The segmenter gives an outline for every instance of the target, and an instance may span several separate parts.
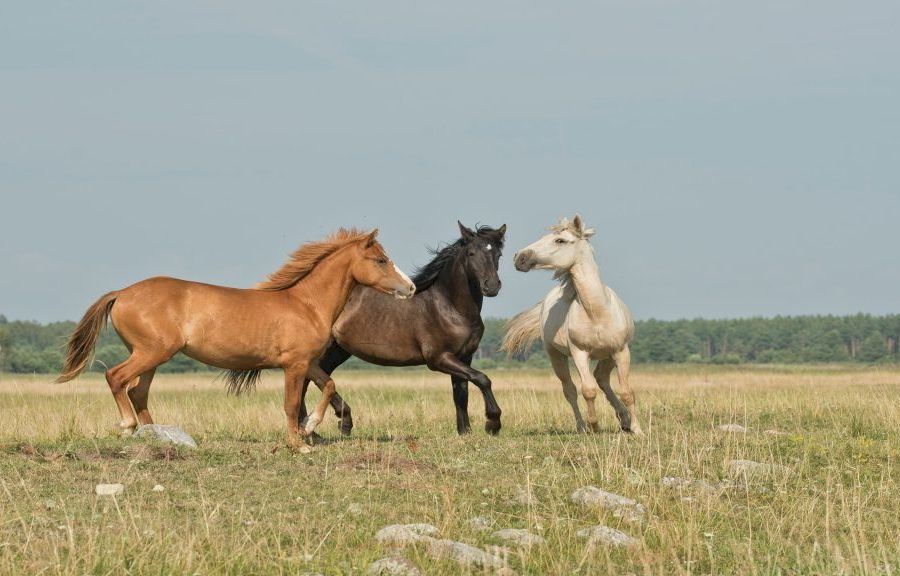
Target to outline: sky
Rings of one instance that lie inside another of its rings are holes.
[[[485,302],[487,316],[509,316],[539,301],[554,283],[548,272],[516,273],[511,254],[540,237],[557,218],[578,213],[598,232],[592,241],[604,277],[640,319],[900,312],[900,5],[896,2],[795,1],[427,2],[116,2],[7,2],[0,4],[0,312],[11,319],[47,321],[77,319],[100,294],[158,274],[246,288],[278,268],[290,251],[341,226],[377,227],[388,254],[407,272],[430,259],[426,249],[458,238],[457,222],[508,226],[500,295]]]

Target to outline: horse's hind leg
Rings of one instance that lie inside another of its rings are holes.
[[[575,384],[571,378],[571,374],[566,356],[554,348],[551,347],[546,349],[555,373],[562,383],[563,393],[565,398],[572,408],[576,423],[576,430],[580,433],[586,432],[586,427],[579,408],[577,398],[577,390]]]
[[[328,375],[332,374],[334,370],[350,358],[351,354],[334,342],[318,361],[319,367]],[[331,405],[334,411],[335,415],[339,420],[339,424],[342,434],[346,436],[351,434],[353,426],[351,408],[336,391],[331,398]],[[303,424],[307,417],[307,413],[305,402],[301,402],[300,411],[300,423]],[[324,383],[316,382],[316,385],[321,389]]]
[[[304,428],[307,435],[312,434],[317,426],[323,419],[327,408],[335,392],[335,383],[327,373],[320,368],[318,364],[314,364],[309,367],[307,377],[311,377],[314,382],[322,389],[322,394],[314,412],[308,418]]]
[[[611,386],[610,379],[611,372],[615,367],[615,363],[612,358],[608,359],[600,360],[594,370],[594,374],[601,389],[604,393],[607,399],[614,409],[622,430],[630,431],[631,421],[628,411],[620,398],[616,395]]]
[[[131,356],[120,364],[107,371],[106,379],[119,409],[121,417],[119,427],[124,435],[129,435],[134,432],[137,422],[127,389],[128,385],[142,374],[155,369],[160,363],[166,361],[150,357],[137,352],[132,352]]]
[[[134,408],[140,426],[152,424],[153,420],[148,409],[148,405],[149,389],[156,370],[155,367],[140,375],[138,383],[134,386],[128,386],[128,395]]]
[[[623,350],[619,351],[614,357],[616,365],[621,398],[626,408],[630,426],[626,426],[626,422],[620,418],[623,430],[630,431],[637,435],[642,435],[642,431],[637,419],[634,393],[630,383],[630,349],[626,346]]]

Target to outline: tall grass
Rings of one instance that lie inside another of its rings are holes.
[[[527,574],[782,574],[897,573],[900,563],[899,370],[685,368],[637,370],[633,377],[645,438],[618,434],[611,409],[602,403],[603,433],[578,436],[557,382],[546,372],[493,372],[494,387],[505,416],[500,437],[487,437],[481,430],[483,404],[475,387],[470,388],[474,433],[457,437],[449,379],[420,370],[339,373],[338,388],[353,408],[356,426],[351,439],[340,439],[333,415],[319,429],[327,441],[308,456],[284,448],[279,375],[267,374],[256,394],[228,397],[211,375],[158,376],[149,404],[157,422],[176,424],[192,433],[201,445],[195,453],[116,437],[117,410],[102,378],[91,376],[63,385],[48,384],[49,378],[0,376],[0,574],[230,573],[234,574],[361,573],[370,562],[388,553],[372,537],[381,526],[397,522],[430,522],[445,536],[482,546],[498,543],[469,522],[475,515],[489,518],[496,528],[519,527],[543,535],[548,544],[508,553],[511,568]],[[671,490],[660,485],[663,476],[682,476],[716,483],[728,477],[727,461],[745,459],[783,466],[788,472],[751,478],[748,485],[713,493]],[[629,524],[603,511],[581,509],[569,501],[570,492],[588,483],[636,499],[648,509],[644,524]],[[574,533],[594,524],[610,525],[642,539],[633,550],[589,546]],[[459,565],[427,557],[425,549],[411,548],[405,554],[429,574],[459,574]],[[98,482],[123,482],[126,492],[115,500],[95,497],[93,489]],[[716,428],[726,422],[749,427],[747,434],[730,434]],[[533,493],[537,501],[522,505],[515,497],[523,490]]]

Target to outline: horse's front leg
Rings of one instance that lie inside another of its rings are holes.
[[[287,438],[287,445],[296,448],[304,445],[299,424],[300,405],[302,404],[308,382],[306,377],[308,364],[304,362],[299,362],[284,368],[285,378],[284,409],[286,418]]]
[[[495,399],[492,391],[490,379],[483,373],[473,368],[451,353],[446,352],[441,354],[428,363],[429,368],[446,373],[452,376],[464,379],[476,385],[482,393],[484,398],[486,415],[485,430],[491,434],[497,434],[501,428],[501,410]]]
[[[456,412],[457,430],[460,435],[466,434],[471,431],[471,425],[469,419],[467,407],[468,407],[468,381],[464,378],[455,376],[451,376],[451,380],[453,389],[453,396]]]

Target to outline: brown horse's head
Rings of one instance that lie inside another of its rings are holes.
[[[376,239],[379,230],[375,229],[367,235],[365,239],[359,243],[360,257],[355,259],[350,269],[350,273],[356,282],[362,285],[371,287],[384,293],[391,294],[398,298],[411,298],[415,292],[415,285],[389,258],[381,245]]]

